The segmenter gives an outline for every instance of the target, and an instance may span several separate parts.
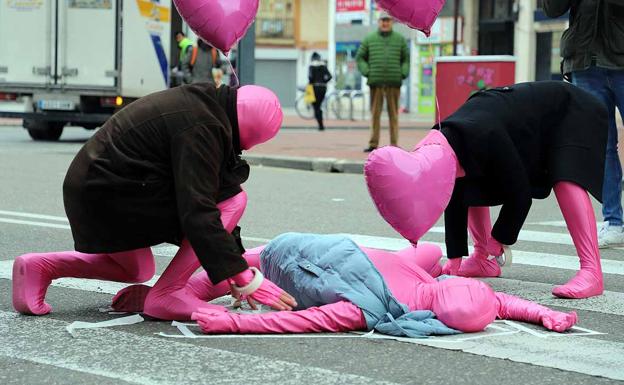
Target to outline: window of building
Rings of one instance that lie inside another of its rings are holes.
[[[258,44],[281,45],[293,45],[295,42],[295,25],[294,4],[295,0],[261,0],[256,20],[256,41]]]

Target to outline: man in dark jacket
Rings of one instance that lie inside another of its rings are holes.
[[[609,115],[609,128],[606,152],[605,177],[603,191],[603,215],[605,223],[598,235],[600,248],[624,246],[624,235],[621,185],[622,179],[622,169],[617,150],[618,134],[615,118],[615,107],[619,108],[620,114],[624,113],[624,0],[543,0],[544,13],[552,17],[558,17],[570,10],[570,27],[563,34],[561,44],[561,53],[563,58],[562,69],[564,74],[570,77],[574,84],[592,93],[606,105]],[[586,129],[592,130],[591,126]]]
[[[603,286],[593,210],[586,190],[599,200],[602,196],[603,175],[607,132],[607,113],[600,101],[589,93],[565,82],[534,82],[477,92],[458,110],[442,122],[440,131],[435,130],[416,147],[415,154],[426,154],[439,145],[449,153],[419,158],[414,156],[415,164],[394,164],[397,149],[385,148],[371,153],[365,170],[375,170],[375,164],[390,164],[376,175],[367,176],[370,191],[376,190],[372,183],[387,187],[386,175],[406,173],[414,184],[400,188],[414,187],[409,196],[411,205],[396,206],[400,213],[387,210],[393,202],[377,203],[384,218],[414,244],[422,234],[414,236],[405,230],[420,226],[414,221],[423,220],[425,210],[431,211],[436,197],[447,197],[437,208],[444,209],[446,245],[449,261],[444,268],[445,274],[495,277],[501,274],[497,261],[489,256],[501,256],[505,247],[515,243],[534,199],[545,199],[553,188],[579,255],[581,270],[568,283],[553,289],[553,294],[567,298],[584,298],[601,294]],[[410,216],[411,224],[405,227],[393,223],[393,218],[405,217],[404,212],[412,207],[422,207]],[[491,227],[488,206],[503,205],[495,224]],[[462,256],[468,255],[467,226],[475,242],[475,253],[462,262]],[[433,221],[420,227],[432,226],[442,212],[426,216]],[[425,191],[432,184],[440,191]],[[589,126],[595,128],[591,135],[586,134]],[[446,165],[453,165],[454,172],[449,173]]]
[[[133,103],[110,118],[79,152],[70,166],[63,187],[64,202],[77,251],[28,254],[16,258],[13,273],[13,303],[16,310],[28,314],[46,314],[52,309],[44,302],[45,292],[52,279],[64,277],[92,278],[125,282],[144,282],[154,275],[154,259],[149,247],[165,242],[181,245],[179,251],[147,297],[144,313],[160,319],[190,319],[190,315],[200,307],[210,306],[183,289],[187,281],[201,263],[213,283],[227,279],[237,287],[253,286],[254,290],[243,292],[254,299],[280,309],[289,309],[293,302],[291,297],[249,269],[236,239],[232,233],[245,208],[246,196],[240,185],[248,178],[249,167],[240,157],[240,152],[272,138],[281,126],[282,114],[277,97],[269,90],[256,86],[246,86],[236,89],[225,86],[218,88],[206,83],[178,87],[149,95]]]
[[[378,25],[378,30],[366,36],[358,50],[356,57],[358,68],[364,77],[368,78],[367,82],[370,87],[370,93],[372,117],[371,135],[368,146],[363,152],[369,152],[378,147],[379,143],[381,113],[384,96],[386,100],[390,125],[390,143],[393,147],[398,145],[398,117],[401,82],[408,77],[410,63],[409,50],[405,38],[392,30],[393,20],[388,13],[382,13],[379,18]]]

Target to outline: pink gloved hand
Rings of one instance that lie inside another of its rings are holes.
[[[352,303],[345,301],[335,303],[293,312],[277,312],[257,314],[245,314],[221,312],[210,309],[200,309],[192,315],[192,319],[197,321],[203,332],[208,334],[229,333],[295,333],[318,332],[340,332],[366,329],[366,323],[362,311]]]
[[[498,304],[498,317],[502,319],[507,319],[528,322],[542,325],[546,328],[558,332],[562,332],[569,329],[576,324],[578,318],[575,312],[566,313],[553,310],[549,308],[530,301],[525,300],[515,296],[499,292],[496,292],[496,297]]]
[[[257,310],[256,301],[269,306],[275,310],[292,310],[292,308],[297,306],[295,299],[289,294],[267,279],[263,277],[259,270],[255,268],[250,268],[232,277],[230,283],[232,287],[232,296],[237,299],[241,300],[246,299],[252,309]]]
[[[447,275],[458,275],[461,266],[462,260],[462,258],[451,258],[453,259],[448,259],[446,263],[442,268],[442,274]]]

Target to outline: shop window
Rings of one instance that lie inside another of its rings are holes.
[[[256,41],[258,44],[291,45],[295,43],[294,8],[294,0],[260,0],[259,8],[256,20]]]

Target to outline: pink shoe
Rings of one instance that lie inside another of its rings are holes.
[[[552,294],[558,297],[563,298],[578,299],[587,298],[603,294],[604,289],[603,280],[597,278],[594,274],[589,271],[583,269],[575,273],[577,274],[564,285],[555,286],[552,291]]]
[[[224,306],[210,304],[196,297],[192,291],[185,287],[171,292],[158,292],[153,288],[149,292],[145,300],[144,307],[144,314],[157,319],[166,320],[173,320],[184,321],[191,320],[192,314],[202,308],[206,308],[217,311],[228,311]]]
[[[453,259],[448,259],[444,266],[441,269],[441,274],[446,275],[450,275],[457,276],[462,265],[462,258],[455,258]]]
[[[459,276],[468,277],[498,277],[501,275],[501,271],[500,267],[495,259],[490,259],[478,257],[473,254],[470,257],[463,261],[458,273]]]
[[[151,288],[151,286],[140,284],[139,284],[126,287],[122,289],[113,297],[111,307],[113,310],[121,312],[128,312],[139,313],[143,312],[145,300]]]
[[[52,309],[50,305],[45,302],[45,296],[48,288],[52,281],[49,273],[45,268],[45,261],[39,254],[25,254],[18,257],[14,260],[12,277],[13,301],[13,307],[19,312],[23,314],[42,315],[48,314]]]

